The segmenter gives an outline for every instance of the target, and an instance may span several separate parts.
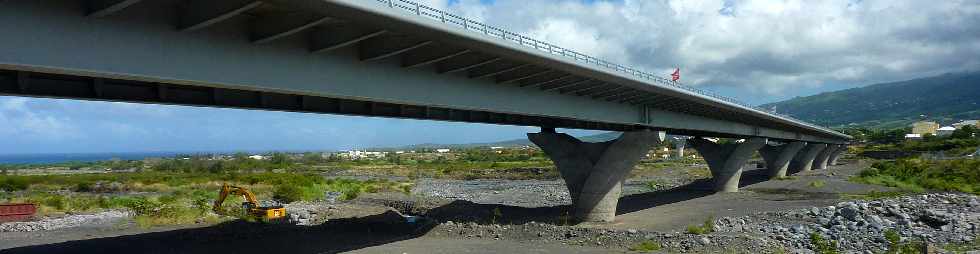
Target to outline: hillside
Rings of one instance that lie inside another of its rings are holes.
[[[904,81],[878,84],[804,97],[799,97],[785,101],[761,105],[762,107],[822,125],[831,126],[853,125],[869,127],[900,127],[924,118],[948,124],[964,119],[980,119],[980,72],[970,72],[968,73],[948,74]]]

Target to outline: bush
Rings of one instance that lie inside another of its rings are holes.
[[[655,242],[651,240],[645,240],[629,248],[631,251],[646,252],[658,251],[662,249],[662,244],[658,242]]]
[[[976,194],[980,194],[980,160],[965,159],[953,160],[941,160],[937,161],[917,159],[902,159],[895,161],[874,163],[871,169],[863,171],[855,180],[861,182],[901,188],[906,190],[917,191],[928,189],[942,191],[956,191]]]
[[[25,190],[30,186],[29,182],[20,177],[11,177],[5,176],[0,179],[0,190],[9,191],[16,191]]]
[[[710,233],[714,232],[714,218],[709,218],[708,220],[704,221],[702,225],[689,225],[687,228],[687,232],[690,234],[701,235]]]
[[[281,185],[277,185],[273,193],[273,198],[282,202],[287,203],[291,203],[296,201],[303,200],[304,192],[300,187],[293,185],[289,185],[283,184]]]
[[[811,244],[813,245],[813,249],[816,253],[821,254],[835,254],[839,253],[837,249],[837,243],[838,242],[824,239],[820,234],[816,233],[811,233],[810,238]]]

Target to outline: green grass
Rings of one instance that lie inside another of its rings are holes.
[[[327,192],[341,192],[340,200],[354,199],[363,193],[371,193],[385,191],[406,191],[411,189],[412,183],[378,180],[325,179],[316,174],[275,173],[231,174],[156,172],[116,173],[81,175],[14,176],[0,176],[1,187],[9,192],[0,192],[0,203],[9,202],[15,203],[24,202],[38,204],[40,215],[86,212],[97,212],[109,209],[126,209],[132,211],[138,224],[146,227],[216,221],[222,219],[210,213],[212,199],[216,198],[220,185],[226,183],[246,187],[263,200],[274,198],[288,202],[323,199]],[[233,198],[225,203],[227,210],[239,209],[239,200]],[[110,184],[116,187],[107,188]]]
[[[824,239],[820,234],[816,233],[811,233],[810,237],[810,241],[813,246],[814,252],[818,254],[838,254],[839,252],[837,249],[837,242],[828,239]]]
[[[947,191],[955,191],[976,194],[980,194],[980,169],[980,160],[969,159],[949,160],[941,160],[937,161],[917,159],[902,159],[895,161],[875,162],[871,168],[863,171],[851,180],[858,182],[899,188],[904,191],[915,192],[921,192],[926,190]]]
[[[634,245],[629,248],[631,251],[644,252],[649,252],[658,251],[662,249],[662,245],[661,243],[650,240],[645,240],[641,242]]]
[[[942,249],[958,254],[963,253],[970,251],[980,250],[980,238],[977,238],[970,242],[957,243],[953,243],[942,246]]]
[[[816,180],[809,182],[808,185],[813,188],[820,188],[826,185],[826,182],[822,180]]]
[[[656,179],[657,180],[652,180],[647,182],[645,185],[649,190],[657,190],[661,187],[666,186],[666,182],[662,180]]]
[[[689,225],[687,228],[687,233],[692,234],[699,235],[708,234],[714,232],[714,218],[710,218],[706,220],[700,225]]]

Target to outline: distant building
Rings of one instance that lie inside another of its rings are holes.
[[[971,125],[977,128],[980,128],[980,121],[976,120],[965,120],[958,123],[953,124],[953,128],[954,127],[957,129],[961,129],[966,126]]]
[[[923,138],[923,134],[906,134],[905,137],[906,140],[920,140]]]
[[[912,124],[912,134],[918,134],[922,135],[927,134],[931,134],[936,135],[938,130],[941,127],[938,123],[930,121],[921,121]]]
[[[504,149],[504,147],[496,146],[490,147],[491,150],[497,150]]]
[[[248,156],[248,158],[258,160],[264,160],[265,158],[265,156],[259,155],[250,155],[252,156]]]
[[[351,159],[374,158],[384,158],[386,153],[380,152],[379,152],[351,150],[341,154],[342,157],[350,158]]]
[[[436,149],[436,152],[441,153],[446,153],[450,152],[450,149]]]
[[[957,128],[950,126],[944,126],[946,127],[942,127],[937,130],[937,136],[947,136],[952,135],[953,132],[957,130]]]

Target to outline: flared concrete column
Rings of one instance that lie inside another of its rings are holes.
[[[812,167],[817,170],[827,169],[828,164],[831,154],[835,151],[837,146],[829,144],[822,150],[821,150],[815,158]]]
[[[829,160],[829,164],[834,166],[838,165],[838,160],[840,156],[848,150],[847,145],[838,145],[837,149],[832,153]]]
[[[676,150],[674,155],[674,159],[683,159],[684,155],[684,149],[686,148],[687,140],[686,138],[673,138],[672,141],[674,145]]]
[[[804,149],[800,151],[791,163],[790,167],[800,172],[807,172],[812,170],[813,162],[817,155],[827,147],[827,144],[820,144],[814,143],[806,145]]]
[[[617,206],[621,191],[621,184],[639,160],[643,158],[653,146],[664,141],[665,132],[643,131],[625,132],[618,139],[606,142],[594,143],[583,142],[567,134],[543,131],[542,133],[529,133],[528,138],[545,152],[554,162],[566,184],[573,204],[573,217],[579,221],[596,222],[610,222],[614,220]]]
[[[806,144],[806,142],[791,142],[783,145],[775,146],[765,145],[759,151],[764,160],[765,160],[770,179],[786,177],[787,172],[790,162]]]
[[[750,138],[741,143],[724,144],[720,144],[701,138],[693,138],[687,142],[696,150],[700,153],[707,163],[712,174],[714,185],[714,189],[719,192],[738,192],[739,182],[743,167],[748,160],[758,150],[767,143],[767,138]]]

